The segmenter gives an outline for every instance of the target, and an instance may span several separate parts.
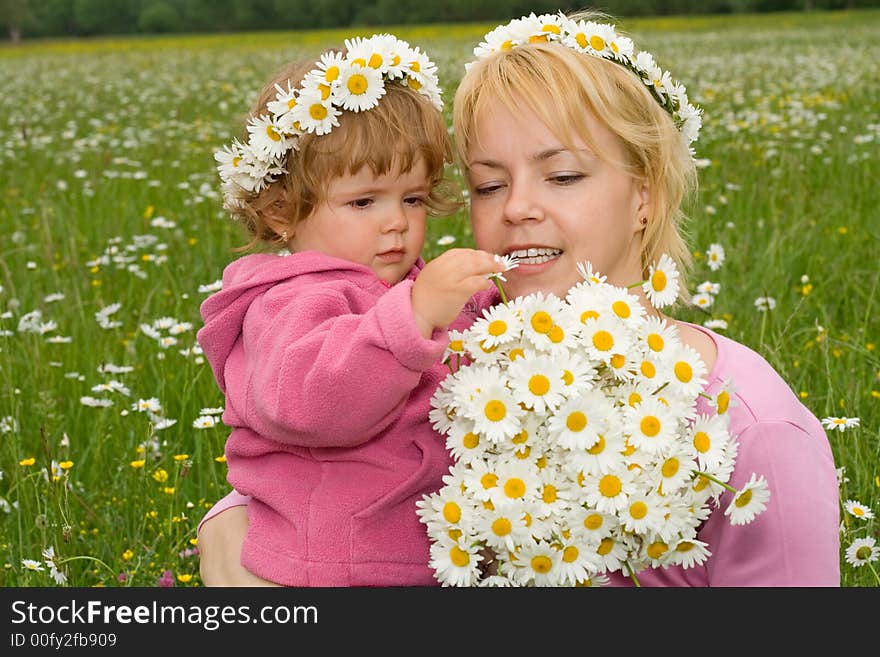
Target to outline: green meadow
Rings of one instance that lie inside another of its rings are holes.
[[[245,235],[221,210],[213,152],[239,134],[242,118],[262,82],[286,61],[342,45],[343,38],[375,31],[362,30],[52,41],[0,46],[0,354],[0,586],[200,586],[195,528],[204,511],[228,491],[223,450],[227,429],[218,419],[224,402],[196,342],[200,304],[216,287]],[[677,317],[709,325],[763,353],[817,418],[858,418],[857,426],[827,431],[839,471],[842,585],[879,587],[878,562],[851,565],[846,552],[856,539],[877,538],[880,491],[880,44],[880,11],[854,12],[631,20],[621,26],[687,87],[691,100],[704,108],[704,127],[696,147],[700,168],[700,190],[688,203],[690,243],[696,260],[688,287],[701,301],[676,311]],[[435,25],[385,29],[427,50],[440,68],[448,102],[474,46],[492,25]],[[463,213],[430,221],[426,259],[453,245],[472,245],[467,216]],[[710,268],[707,252],[720,245],[725,255],[721,268]]]

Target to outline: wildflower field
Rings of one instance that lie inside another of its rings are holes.
[[[195,528],[204,511],[227,491],[223,450],[227,429],[218,419],[224,402],[196,342],[200,303],[219,286],[219,277],[245,236],[222,212],[213,152],[239,134],[241,119],[262,82],[284,62],[374,31],[363,30],[59,41],[0,46],[0,200],[0,544],[0,586],[200,586]],[[704,127],[696,146],[701,178],[699,194],[688,206],[696,267],[689,282],[694,306],[676,311],[677,317],[708,325],[764,354],[826,426],[839,470],[842,585],[880,587],[880,564],[869,540],[878,538],[880,500],[880,121],[880,11],[632,20],[620,26],[687,87],[691,101],[705,108]],[[381,28],[424,48],[438,64],[447,104],[473,48],[492,24]],[[453,245],[472,245],[465,212],[430,221],[426,259]]]

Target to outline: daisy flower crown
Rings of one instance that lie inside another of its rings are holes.
[[[436,66],[425,53],[390,34],[377,34],[367,38],[345,39],[345,54],[331,50],[321,56],[314,69],[307,73],[298,86],[292,87],[289,81],[286,89],[276,84],[277,96],[267,104],[268,113],[250,117],[247,124],[248,138],[246,144],[237,139],[214,153],[221,182],[224,208],[234,213],[242,208],[246,200],[260,192],[286,172],[285,165],[289,151],[297,150],[303,137],[308,134],[325,135],[338,125],[343,111],[360,112],[376,107],[386,92],[386,85],[394,83],[410,87],[426,97],[438,111],[442,111],[441,93]]]
[[[581,53],[616,62],[636,74],[650,91],[655,99],[671,116],[675,124],[688,146],[697,140],[702,124],[702,110],[690,103],[684,86],[659,67],[651,54],[645,51],[636,52],[632,40],[616,33],[614,25],[586,20],[574,20],[560,12],[538,16],[533,13],[497,27],[485,35],[482,43],[473,50],[477,60],[499,51],[504,51],[523,44],[538,42],[556,42]]]

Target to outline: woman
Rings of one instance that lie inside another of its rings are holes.
[[[623,286],[645,279],[649,266],[666,252],[684,272],[689,253],[682,235],[680,202],[695,184],[695,169],[689,146],[699,132],[699,113],[688,103],[686,93],[644,53],[636,53],[630,40],[617,34],[612,26],[591,21],[592,16],[532,15],[493,30],[476,50],[477,59],[469,65],[454,99],[454,133],[470,191],[470,211],[475,243],[480,250],[520,257],[519,266],[506,274],[505,292],[512,297],[541,291],[561,296],[581,278],[576,265],[587,260],[613,284]],[[642,586],[839,586],[839,559],[837,478],[830,446],[818,420],[801,404],[775,370],[750,348],[694,324],[673,320],[683,343],[698,351],[708,371],[706,391],[711,396],[731,379],[736,384],[730,407],[730,430],[739,440],[738,461],[728,483],[741,488],[752,471],[766,474],[772,496],[767,509],[756,521],[733,528],[717,509],[703,524],[697,537],[711,546],[714,555],[699,567],[647,569],[637,575]],[[209,585],[256,585],[262,583],[238,566],[237,557],[247,524],[245,499],[233,492],[211,510],[199,530],[203,581]],[[615,572],[611,584],[632,584]],[[644,298],[646,313],[659,314]]]

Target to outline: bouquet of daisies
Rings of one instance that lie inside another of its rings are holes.
[[[710,400],[713,414],[699,414],[696,404],[706,382],[706,368],[696,351],[680,341],[676,326],[648,313],[635,294],[609,283],[587,263],[578,266],[584,280],[569,290],[565,299],[539,293],[505,301],[487,310],[468,330],[452,335],[448,355],[451,371],[432,397],[431,422],[444,437],[455,461],[440,490],[417,502],[419,519],[426,525],[431,545],[430,565],[443,586],[572,586],[603,583],[614,570],[635,578],[646,567],[678,565],[686,568],[706,561],[711,547],[697,539],[697,529],[726,489],[737,492],[726,512],[733,524],[746,524],[765,508],[769,495],[765,479],[754,476],[738,491],[727,484],[735,462],[738,444],[729,431],[728,406],[732,386],[729,382]],[[670,305],[678,296],[678,271],[666,254],[650,270],[648,280],[640,284],[654,307]]]

